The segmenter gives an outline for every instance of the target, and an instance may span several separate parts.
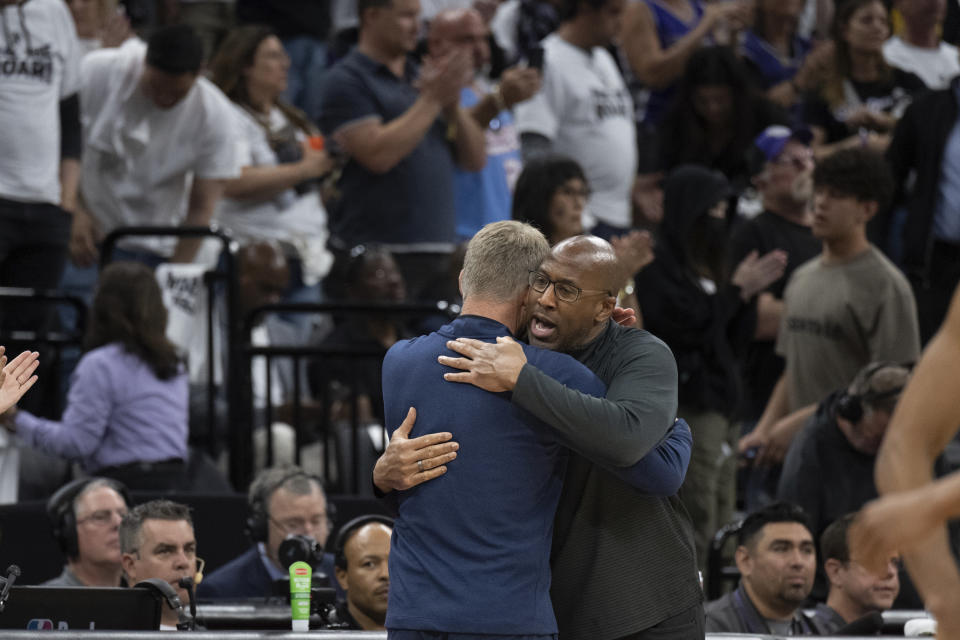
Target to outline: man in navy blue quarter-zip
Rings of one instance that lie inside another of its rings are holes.
[[[492,342],[497,336],[512,335],[524,324],[524,304],[530,276],[550,250],[540,231],[512,220],[487,225],[469,243],[459,283],[465,299],[461,316],[435,333],[395,344],[384,359],[383,372],[386,425],[399,425],[410,407],[415,406],[422,416],[415,430],[422,433],[435,432],[455,424],[459,446],[471,453],[440,479],[401,494],[390,556],[391,589],[386,623],[389,638],[401,640],[456,636],[460,634],[556,638],[557,628],[550,597],[550,549],[554,514],[560,495],[567,456],[557,432],[510,402],[510,394],[492,394],[472,386],[446,384],[443,374],[452,370],[437,363],[437,355],[448,354],[446,342],[463,336]],[[525,346],[526,358],[563,384],[600,398],[606,388],[594,374],[567,355]],[[615,306],[611,291],[581,291],[580,295],[596,297],[603,312],[609,315]]]

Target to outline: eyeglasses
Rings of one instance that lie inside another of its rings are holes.
[[[601,294],[612,295],[608,290],[586,290],[567,282],[552,280],[540,271],[529,271],[529,284],[537,293],[545,293],[548,287],[552,284],[557,299],[567,303],[576,303],[582,295],[596,295]]]
[[[87,522],[91,522],[98,526],[105,526],[111,523],[115,514],[122,520],[127,513],[127,509],[119,509],[113,510],[106,509],[102,510],[98,510],[87,516],[81,519],[77,520],[77,524],[82,524]]]
[[[325,526],[328,533],[333,527],[332,519],[328,516],[317,516],[310,519],[298,518],[292,518],[279,521],[271,517],[268,519],[286,535],[307,535],[308,528],[311,532],[318,532]]]

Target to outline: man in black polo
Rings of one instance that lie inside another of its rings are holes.
[[[481,170],[486,160],[484,133],[459,104],[459,91],[470,83],[474,71],[468,47],[456,47],[440,58],[427,58],[420,71],[406,58],[416,45],[419,26],[420,0],[359,0],[360,29],[358,46],[326,74],[321,107],[321,128],[348,157],[339,184],[340,196],[330,208],[331,241],[341,252],[361,243],[377,243],[392,251],[408,284],[412,298],[435,298],[433,283],[446,274],[446,261],[455,244],[454,162],[468,170]]]

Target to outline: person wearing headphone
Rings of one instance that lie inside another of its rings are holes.
[[[910,374],[909,368],[893,362],[873,362],[862,369],[847,388],[832,393],[818,405],[816,413],[790,447],[785,460],[777,491],[777,499],[799,505],[807,512],[813,532],[817,539],[831,523],[877,497],[874,475],[875,460],[891,416]],[[822,601],[827,596],[827,582],[821,569],[812,596]]]
[[[118,481],[105,478],[93,477],[75,480],[63,486],[48,500],[46,511],[51,523],[53,535],[67,561],[60,575],[46,582],[41,586],[68,587],[116,587],[122,585],[122,573],[119,534],[120,522],[127,512],[130,500],[126,487]]]
[[[254,479],[250,486],[248,500],[250,513],[246,523],[246,531],[254,545],[248,551],[232,560],[209,575],[198,589],[198,597],[205,599],[230,599],[263,598],[275,595],[275,582],[288,580],[288,567],[280,556],[280,545],[286,540],[297,537],[306,538],[316,549],[323,549],[332,528],[333,505],[329,505],[320,479],[295,466],[265,468]],[[314,566],[314,585],[319,574],[323,574],[331,587],[335,587],[333,554],[323,553],[321,561]]]
[[[360,630],[384,630],[389,592],[389,574],[388,563],[394,519],[379,515],[362,515],[344,524],[337,536],[334,546],[336,579],[347,596],[337,604],[337,614],[339,621],[346,624],[349,629]]]
[[[155,500],[135,506],[123,519],[120,525],[119,534],[122,567],[128,583],[134,586],[142,582],[152,580],[156,583],[166,582],[173,590],[173,595],[163,584],[155,584],[167,598],[167,605],[161,608],[160,630],[175,630],[183,620],[183,604],[188,603],[191,597],[187,587],[182,584],[182,579],[190,579],[195,583],[202,579],[201,569],[203,562],[197,556],[197,544],[190,509],[185,505],[166,500]]]

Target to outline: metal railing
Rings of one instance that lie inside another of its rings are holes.
[[[337,345],[286,345],[256,346],[252,344],[252,330],[268,314],[302,315],[325,314],[355,318],[358,322],[370,316],[408,319],[441,316],[445,319],[456,317],[460,307],[442,301],[430,303],[345,302],[268,304],[251,310],[242,321],[242,342],[235,353],[242,359],[233,370],[248,376],[256,358],[266,359],[266,389],[272,389],[273,376],[271,363],[278,358],[292,359],[293,388],[290,394],[290,420],[297,436],[296,462],[300,463],[300,450],[305,441],[306,429],[303,406],[304,373],[303,360],[347,360],[353,363],[380,363],[387,348],[346,347]],[[362,487],[369,486],[369,479],[359,467],[361,444],[361,423],[358,408],[359,391],[356,379],[343,381],[349,390],[350,442],[337,444],[330,413],[333,402],[324,386],[317,399],[319,410],[316,432],[323,438],[323,474],[328,487],[335,487],[340,491],[362,492]],[[276,412],[271,395],[268,391],[262,413],[267,431],[266,456],[268,465],[273,461],[275,452],[272,434],[269,429]],[[232,451],[252,447],[253,423],[249,432],[233,431]],[[349,460],[338,454],[337,479],[332,477],[334,451],[341,453],[345,447],[350,451]],[[252,416],[256,416],[260,410],[251,392],[247,401]],[[387,425],[381,425],[385,442]]]

